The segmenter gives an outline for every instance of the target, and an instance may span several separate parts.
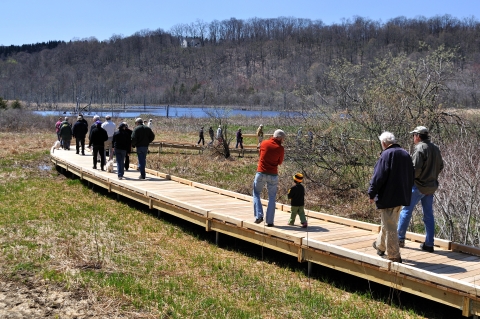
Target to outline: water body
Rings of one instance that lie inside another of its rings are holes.
[[[181,117],[206,118],[211,116],[211,114],[225,116],[242,115],[248,117],[280,117],[295,116],[297,112],[264,111],[237,109],[220,109],[196,107],[184,107],[168,106],[168,117],[176,118]],[[161,117],[167,117],[167,107],[156,107],[148,106],[144,107],[132,106],[126,106],[125,110],[121,109],[98,112],[100,111],[82,112],[85,117],[92,117],[95,115],[102,117],[109,115],[115,118],[134,118],[138,117],[142,114],[146,114]],[[60,111],[32,111],[36,114],[39,114],[45,116],[72,116],[77,113]]]

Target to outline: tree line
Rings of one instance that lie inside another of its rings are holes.
[[[413,19],[399,17],[383,23],[359,17],[344,20],[340,23],[325,25],[322,21],[287,17],[268,19],[255,18],[243,20],[233,18],[209,23],[198,20],[189,24],[179,24],[168,30],[143,30],[127,37],[116,35],[105,41],[99,41],[95,38],[82,39],[68,42],[54,41],[35,45],[14,47],[0,47],[0,96],[8,100],[19,100],[39,108],[54,109],[60,102],[102,106],[138,104],[150,105],[169,104],[222,105],[261,107],[271,109],[298,109],[302,107],[302,99],[297,93],[302,90],[302,95],[316,96],[325,104],[341,106],[332,71],[341,63],[350,63],[362,78],[375,78],[370,68],[380,59],[405,55],[414,62],[441,46],[454,52],[454,73],[447,84],[449,92],[443,101],[454,107],[475,107],[479,106],[478,85],[480,78],[480,24],[473,17],[460,20],[448,15],[429,18],[420,17]],[[198,39],[199,46],[185,48],[183,40]]]

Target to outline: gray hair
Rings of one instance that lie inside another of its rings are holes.
[[[282,130],[278,129],[274,132],[273,137],[276,138],[285,138],[286,136],[285,132]]]
[[[379,136],[379,140],[383,143],[388,144],[386,145],[394,144],[397,142],[393,133],[386,131]]]

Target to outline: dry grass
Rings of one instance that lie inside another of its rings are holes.
[[[134,318],[385,318],[419,318],[413,311],[403,311],[380,300],[372,299],[369,292],[355,292],[335,287],[319,279],[308,278],[295,258],[276,257],[276,253],[232,239],[223,239],[229,247],[220,248],[212,244],[213,238],[200,227],[188,225],[172,217],[158,219],[149,214],[148,209],[128,201],[118,202],[103,191],[92,191],[78,180],[68,179],[54,171],[47,171],[37,168],[48,160],[48,149],[56,138],[51,132],[31,134],[0,133],[0,158],[2,162],[0,192],[0,245],[2,252],[0,259],[2,273],[13,276],[20,271],[31,273],[35,281],[42,278],[61,283],[68,289],[80,289],[98,301],[93,307],[101,313]],[[146,163],[153,168],[214,186],[250,194],[257,159],[254,155],[229,161],[211,151],[203,154],[168,151],[160,154],[150,154]],[[280,171],[281,181],[279,200],[285,200],[286,189],[291,186],[291,172],[286,164]],[[312,188],[307,198],[311,205],[326,206],[325,199],[319,200],[314,196],[325,196],[325,190],[316,190]],[[332,200],[328,211],[345,210],[347,204],[339,208]],[[174,130],[170,138],[179,135]],[[261,258],[264,252],[269,259]]]

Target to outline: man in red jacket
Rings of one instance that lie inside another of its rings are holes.
[[[260,145],[258,166],[253,185],[253,195],[254,209],[255,223],[259,224],[259,223],[263,222],[263,209],[260,196],[265,184],[267,185],[268,195],[268,202],[266,214],[266,223],[268,227],[274,226],[275,204],[278,181],[278,165],[282,164],[284,157],[284,148],[282,144],[286,136],[285,132],[279,129],[274,132],[272,139],[263,141]]]

